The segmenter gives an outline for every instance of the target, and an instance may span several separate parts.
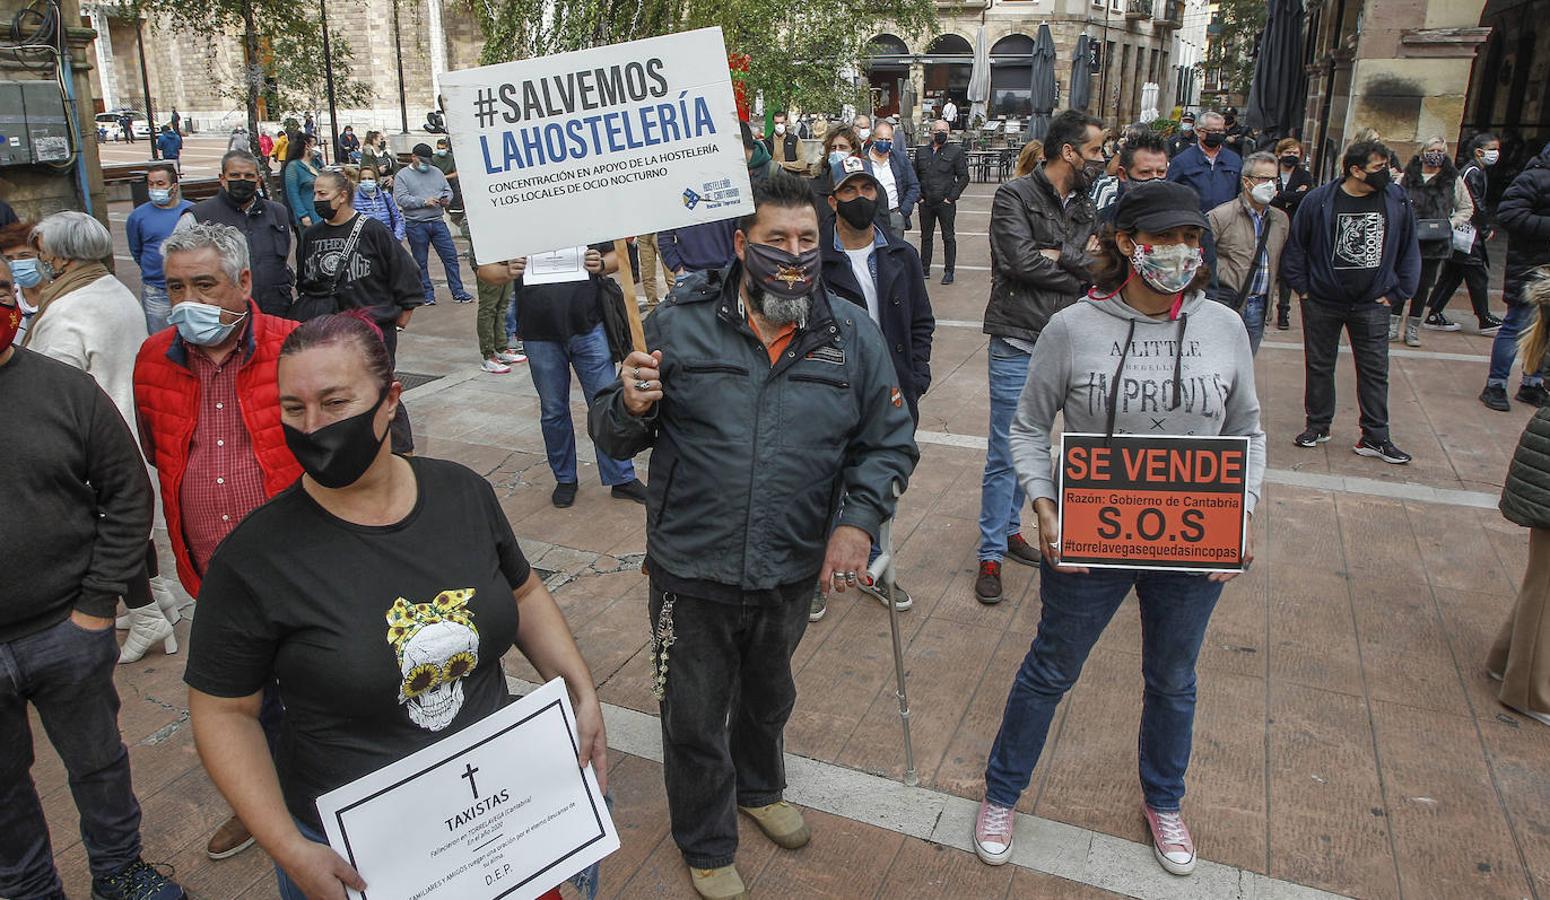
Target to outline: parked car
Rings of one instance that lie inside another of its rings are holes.
[[[120,112],[105,112],[96,115],[95,120],[100,140],[115,141],[123,140],[122,130],[119,120],[124,113]],[[149,140],[151,136],[151,127],[144,114],[136,111],[128,111],[132,121],[134,137],[139,140]]]

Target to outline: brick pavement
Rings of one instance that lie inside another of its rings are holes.
[[[1424,332],[1422,353],[1395,356],[1391,400],[1395,438],[1417,461],[1403,468],[1355,457],[1354,378],[1344,357],[1334,441],[1314,451],[1290,445],[1302,422],[1299,332],[1270,332],[1257,364],[1272,466],[1288,482],[1269,486],[1255,523],[1260,565],[1227,587],[1202,652],[1199,713],[1186,808],[1203,858],[1275,879],[1358,897],[1538,897],[1550,892],[1550,732],[1498,705],[1481,665],[1486,646],[1509,608],[1525,561],[1526,535],[1487,507],[1409,499],[1405,484],[1494,495],[1528,409],[1491,413],[1477,403],[1489,338]],[[922,786],[943,796],[977,800],[983,763],[1010,680],[1038,623],[1033,571],[1008,565],[1005,601],[985,608],[972,595],[981,452],[972,445],[986,430],[985,338],[977,328],[988,283],[985,237],[964,235],[957,285],[931,288],[938,318],[934,388],[922,403],[922,430],[955,438],[927,443],[895,531],[902,576],[917,605],[902,617]],[[575,508],[552,510],[534,392],[526,375],[477,375],[470,305],[423,310],[401,346],[401,370],[441,377],[407,395],[424,453],[459,460],[489,476],[517,533],[539,565],[555,572],[556,591],[608,704],[650,714],[643,579],[632,567],[645,545],[640,507],[609,499],[586,462]],[[842,815],[814,813],[815,843],[797,854],[776,853],[756,835],[745,840],[739,864],[759,897],[1101,897],[1097,888],[1023,868],[986,869],[962,851]],[[1021,811],[1131,842],[1144,840],[1134,770],[1134,736],[1140,712],[1139,631],[1133,600],[1118,615],[1062,709]],[[188,731],[179,657],[155,653],[120,672],[124,729],[146,818],[147,856],[172,863],[199,897],[272,897],[272,880],[260,851],[217,864],[203,859],[202,842],[227,811],[197,764]],[[808,633],[795,657],[800,696],[788,733],[787,752],[839,770],[897,777],[903,769],[884,609],[868,599],[839,599]],[[659,766],[641,754],[616,751],[613,768],[624,847],[605,867],[607,897],[690,896],[666,829]],[[57,857],[72,892],[83,893],[83,855],[64,775],[41,739],[35,771],[50,819]],[[991,186],[972,185],[958,220],[964,233],[985,231]],[[1134,896],[1200,896],[1204,883],[1165,879],[1160,888],[1123,888]],[[1359,492],[1342,488],[1340,476],[1377,480]],[[511,658],[512,676],[536,679],[524,662]]]

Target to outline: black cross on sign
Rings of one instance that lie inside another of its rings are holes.
[[[479,796],[474,778],[474,774],[480,771],[477,767],[473,767],[470,763],[465,766],[465,771],[460,777],[468,780],[473,793],[474,799],[478,799]]]

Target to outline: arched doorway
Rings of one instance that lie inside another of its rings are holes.
[[[990,49],[991,87],[988,109],[990,117],[1004,116],[1025,119],[1032,115],[1031,86],[1034,40],[1023,34],[1011,34],[996,42]]]
[[[865,64],[871,95],[872,113],[874,117],[895,116],[901,114],[901,101],[904,85],[908,78],[911,56],[903,40],[891,34],[882,34],[872,39],[867,48]]]
[[[972,48],[967,38],[954,34],[946,34],[935,39],[927,46],[924,70],[924,91],[923,102],[926,109],[935,111],[950,99],[958,109],[958,122],[949,123],[957,129],[968,109],[967,93],[972,70]]]
[[[1490,178],[1488,198],[1493,204],[1518,171],[1550,140],[1550,84],[1542,77],[1535,77],[1550,59],[1550,29],[1540,24],[1550,20],[1550,0],[1490,0],[1485,5],[1479,25],[1493,29],[1489,39],[1476,56],[1460,142],[1464,143],[1480,132],[1494,133],[1501,140],[1501,157]]]

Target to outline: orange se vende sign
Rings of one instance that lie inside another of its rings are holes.
[[[1063,434],[1061,441],[1059,484],[1060,561],[1064,564],[1109,568],[1182,570],[1205,572],[1242,572],[1247,513],[1248,437],[1138,436],[1105,436],[1101,434]]]

